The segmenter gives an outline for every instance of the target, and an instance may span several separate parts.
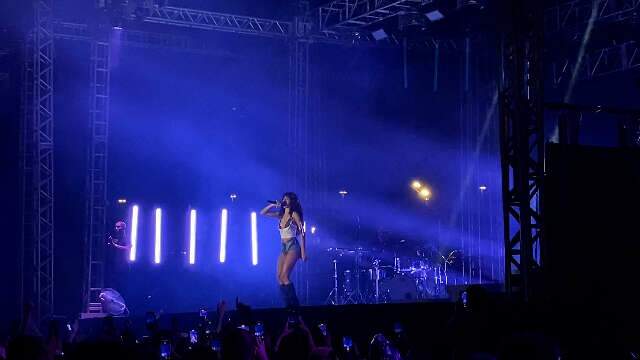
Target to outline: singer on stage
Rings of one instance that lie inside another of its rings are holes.
[[[279,219],[279,229],[281,241],[281,252],[278,259],[277,268],[277,277],[285,304],[287,308],[294,308],[300,306],[297,298],[293,283],[291,283],[289,277],[298,259],[306,260],[305,236],[302,207],[296,194],[292,192],[288,192],[283,195],[282,201],[270,201],[268,205],[261,210],[261,215],[277,218]]]

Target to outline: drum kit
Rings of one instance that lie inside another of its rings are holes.
[[[391,253],[379,250],[357,247],[355,248],[330,248],[326,251],[331,255],[332,269],[331,280],[332,288],[325,303],[334,305],[409,302],[447,298],[446,286],[449,282],[448,271],[452,264],[456,263],[460,253],[457,249],[443,254],[432,249],[420,249],[413,251],[411,255],[400,255],[396,250]]]

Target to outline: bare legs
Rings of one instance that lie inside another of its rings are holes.
[[[280,254],[278,261],[278,272],[277,274],[279,283],[282,285],[286,285],[291,282],[289,277],[294,268],[297,261],[300,256],[298,251],[289,251],[285,254]]]
[[[293,284],[290,280],[289,277],[300,255],[298,251],[292,250],[294,251],[289,251],[285,254],[280,254],[278,259],[277,270],[277,277],[284,300],[287,307],[296,307],[299,305]]]

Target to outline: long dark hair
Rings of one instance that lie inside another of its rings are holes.
[[[290,201],[289,208],[290,206],[290,213],[292,216],[293,212],[299,213],[298,214],[300,218],[300,221],[304,223],[303,212],[303,210],[298,197],[294,192],[287,192],[283,194],[282,198],[284,199],[284,197],[288,197]],[[279,215],[281,218],[284,214],[285,210],[283,206],[280,210]]]

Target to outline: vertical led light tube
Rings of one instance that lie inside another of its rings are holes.
[[[155,213],[155,230],[154,253],[154,263],[159,264],[161,261],[161,247],[162,215],[162,211],[160,208],[156,208]]]
[[[197,213],[195,209],[190,210],[189,245],[189,264],[195,264],[196,250],[196,237],[197,217]]]
[[[133,262],[136,260],[137,250],[138,223],[139,209],[138,205],[133,205],[132,209],[131,218],[131,225],[130,242],[131,248],[130,246],[129,260]]]
[[[222,209],[221,216],[220,242],[219,259],[220,263],[224,263],[226,260],[226,251],[227,233],[228,211],[227,209]]]
[[[258,264],[258,248],[257,225],[257,216],[256,212],[252,212],[251,215],[251,239],[252,259],[252,263],[254,266]]]

